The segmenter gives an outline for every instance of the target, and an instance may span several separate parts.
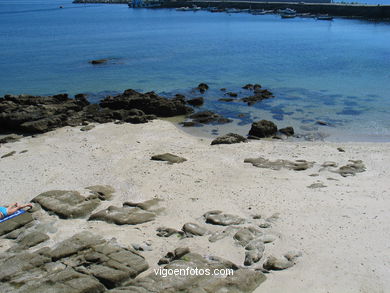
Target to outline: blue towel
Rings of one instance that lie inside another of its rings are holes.
[[[21,210],[20,210],[16,211],[16,212],[1,219],[0,218],[0,223],[4,222],[13,218],[20,215],[25,213],[27,211]]]
[[[7,208],[5,207],[0,206],[0,213],[2,213],[5,218],[7,215]]]

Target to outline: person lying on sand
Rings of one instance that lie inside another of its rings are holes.
[[[4,206],[0,206],[0,219],[2,219],[7,216],[11,215],[17,211],[19,210],[27,207],[32,208],[32,204],[28,204],[20,205],[18,203],[14,203],[14,204],[8,206],[2,207]]]

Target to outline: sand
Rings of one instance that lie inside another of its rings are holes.
[[[64,128],[35,137],[24,138],[18,142],[6,144],[0,147],[0,156],[15,150],[15,155],[0,160],[0,199],[1,203],[26,202],[42,192],[55,189],[80,190],[87,186],[106,183],[116,189],[115,198],[101,206],[120,205],[124,201],[140,201],[157,197],[163,199],[167,210],[154,221],[135,226],[117,226],[99,222],[87,222],[83,220],[59,220],[54,216],[46,216],[54,223],[57,232],[52,233],[50,242],[54,243],[74,234],[76,230],[89,230],[99,233],[108,239],[115,237],[123,246],[150,240],[154,249],[143,253],[152,269],[157,267],[156,262],[167,252],[179,246],[189,246],[192,251],[220,256],[242,265],[245,251],[226,239],[211,243],[204,236],[181,240],[177,237],[161,238],[156,236],[156,227],[163,226],[180,229],[185,222],[202,222],[202,216],[205,212],[216,209],[248,218],[255,214],[267,217],[279,212],[279,217],[270,230],[277,238],[275,242],[266,245],[266,255],[272,254],[278,256],[290,250],[299,250],[303,254],[292,268],[267,274],[267,280],[254,292],[341,292],[390,292],[390,206],[389,187],[390,143],[351,143],[256,141],[232,145],[222,145],[210,146],[211,139],[192,136],[184,132],[169,122],[158,120],[150,123],[140,125],[122,124],[102,124],[87,132],[82,132],[77,128]],[[313,168],[303,171],[260,169],[242,161],[247,158],[260,156],[270,159],[303,159],[316,162]],[[349,159],[362,160],[368,171],[346,178],[329,171],[317,172],[323,162],[330,160],[344,166]],[[187,158],[186,162],[172,165],[162,162],[151,161],[150,156],[167,152]],[[306,187],[320,180],[326,187],[313,189]],[[7,248],[7,240],[1,240],[0,250]],[[338,152],[337,147],[345,148],[345,152]],[[211,231],[215,228],[210,225],[206,225]],[[320,174],[314,177],[309,174]]]

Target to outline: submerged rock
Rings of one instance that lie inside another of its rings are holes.
[[[97,65],[106,63],[110,60],[108,59],[95,59],[97,60],[92,60],[88,62],[92,64],[94,65]]]
[[[228,133],[228,134],[218,137],[211,142],[211,145],[222,144],[231,144],[243,142],[247,142],[247,139],[244,137],[240,135],[232,133]]]
[[[188,117],[192,119],[192,122],[200,124],[222,124],[231,122],[233,120],[224,117],[211,111],[203,111],[192,114]]]
[[[171,164],[178,163],[182,163],[186,161],[187,161],[187,159],[168,153],[164,153],[166,154],[155,155],[151,157],[151,160],[162,161],[166,161]]]
[[[249,135],[261,138],[268,137],[275,135],[277,131],[277,127],[273,122],[265,120],[261,120],[253,123],[249,132]]]
[[[293,127],[289,126],[290,127],[284,127],[286,128],[279,129],[279,132],[287,136],[291,136],[294,135],[294,131]]]
[[[226,102],[231,102],[235,100],[234,98],[220,98],[217,100],[221,101]]]
[[[253,90],[253,86],[254,88],[253,84],[247,84],[241,88],[248,90]]]
[[[239,95],[237,93],[233,92],[228,92],[224,94],[227,95],[231,97],[236,97]]]
[[[200,93],[203,93],[209,89],[209,86],[205,83],[200,83],[197,87],[196,89],[199,90]]]
[[[202,97],[198,97],[196,98],[195,98],[187,100],[187,103],[190,105],[195,106],[199,106],[203,105],[204,102],[204,98]]]

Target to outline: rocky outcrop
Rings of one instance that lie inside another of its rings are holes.
[[[106,209],[93,214],[89,218],[89,220],[98,220],[119,225],[134,225],[151,221],[155,219],[155,213],[145,211],[137,207],[132,208],[127,206],[121,207],[110,206]]]
[[[242,269],[229,261],[215,257],[210,257],[206,258],[198,254],[189,252],[189,248],[178,248],[173,252],[169,252],[166,257],[160,260],[160,264],[167,264],[162,268],[171,271],[185,269],[192,272],[198,270],[198,274],[189,274],[184,277],[177,274],[172,274],[167,276],[153,272],[145,277],[129,282],[124,286],[111,291],[114,293],[119,293],[142,292],[148,293],[157,292],[220,292],[233,293],[238,292],[247,293],[251,292],[267,279],[265,275],[258,271]],[[217,278],[211,274],[217,268],[229,273],[222,277]]]
[[[272,121],[264,120],[253,122],[248,135],[260,138],[269,137],[275,135],[277,131],[277,127]]]
[[[93,210],[99,206],[101,201],[98,196],[82,196],[79,192],[75,191],[55,190],[42,193],[32,199],[32,202],[38,203],[42,208],[57,215],[61,218],[81,218],[85,217],[90,214]]]
[[[14,131],[28,133],[40,133],[49,131],[56,128],[68,125],[79,124],[83,119],[82,109],[85,105],[85,101],[81,98],[75,99],[69,99],[67,94],[63,94],[47,97],[24,95],[15,96],[13,95],[5,95],[4,98],[0,98],[0,124],[2,129],[6,131]]]
[[[2,284],[2,292],[72,292],[76,293],[91,292],[104,292],[109,289],[119,286],[135,277],[147,269],[148,265],[143,257],[135,252],[105,240],[88,232],[81,232],[51,248],[47,247],[34,252],[26,252],[15,254],[0,254],[2,264],[0,271],[0,280]]]
[[[171,164],[178,163],[182,163],[188,160],[185,158],[168,153],[164,153],[166,154],[161,154],[152,156],[151,159],[151,160],[160,161],[165,161]]]
[[[67,94],[61,94],[52,96],[10,95],[5,95],[4,98],[0,98],[0,132],[13,132],[30,134],[47,132],[63,126],[76,126],[85,125],[81,130],[86,131],[92,129],[92,125],[85,126],[89,122],[106,123],[118,120],[130,123],[145,123],[159,116],[165,117],[188,114],[192,112],[192,108],[188,107],[183,97],[175,97],[171,99],[159,96],[153,92],[143,94],[130,89],[116,96],[109,96],[102,100],[100,104],[89,104],[85,94],[76,95],[74,99],[69,98]],[[3,141],[5,142],[13,139],[11,137]]]
[[[128,110],[137,109],[142,111],[146,114],[151,114],[162,117],[167,117],[179,115],[183,115],[188,114],[192,112],[192,108],[188,107],[183,97],[179,96],[169,99],[159,96],[153,92],[149,92],[144,94],[139,92],[129,89],[122,94],[115,96],[111,96],[107,97],[100,102],[100,106],[103,108],[107,108],[113,110]]]
[[[245,163],[251,163],[253,166],[261,168],[266,168],[274,170],[279,170],[283,168],[298,171],[306,170],[314,166],[314,162],[310,162],[305,160],[299,160],[293,161],[283,160],[281,159],[273,161],[260,157],[258,158],[249,158],[244,160]]]
[[[21,227],[33,221],[33,218],[30,213],[24,213],[22,214],[17,216],[4,222],[0,223],[0,236],[16,230]]]
[[[228,133],[228,134],[218,137],[211,142],[211,145],[222,144],[231,144],[243,142],[247,142],[247,139],[244,137],[240,135],[232,133]]]

